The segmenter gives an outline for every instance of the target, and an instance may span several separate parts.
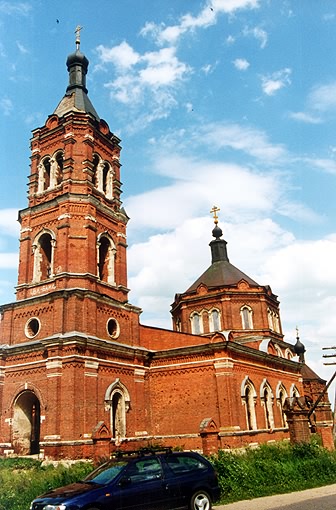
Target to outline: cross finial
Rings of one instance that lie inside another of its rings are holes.
[[[214,222],[216,226],[218,223],[218,217],[217,212],[220,211],[220,208],[216,207],[218,206],[213,206],[213,207],[210,212],[212,215],[213,213]]]
[[[296,337],[298,340],[299,336],[299,329],[297,325],[296,327]]]
[[[76,50],[79,50],[80,48],[80,31],[84,28],[79,25],[78,24],[75,30],[76,38]]]

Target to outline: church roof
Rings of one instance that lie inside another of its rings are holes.
[[[65,95],[55,109],[54,113],[60,117],[70,112],[79,112],[88,113],[94,116],[99,121],[100,119],[87,94],[88,91],[86,87],[86,78],[89,62],[83,53],[82,54],[79,48],[79,39],[77,39],[76,44],[77,47],[75,52],[69,55],[67,59],[67,66],[69,74],[69,83]]]
[[[227,242],[223,239],[221,239],[222,231],[218,226],[215,219],[215,227],[212,232],[212,236],[216,238],[210,243],[212,258],[212,264],[189,288],[186,292],[194,292],[200,284],[204,284],[209,288],[228,286],[232,286],[238,284],[241,280],[245,280],[250,286],[259,286],[259,284],[236,267],[230,263],[227,253]]]
[[[304,380],[308,380],[312,381],[316,380],[317,381],[325,382],[325,380],[324,380],[315,373],[309,366],[304,363],[302,363],[301,368],[301,374]]]
[[[259,284],[240,270],[233,265],[227,260],[218,260],[220,261],[213,262],[209,268],[190,286],[187,292],[191,292],[196,290],[199,285],[203,283],[209,288],[235,285],[243,279],[248,283],[253,286],[259,286]]]

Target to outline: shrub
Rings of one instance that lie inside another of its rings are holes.
[[[218,474],[223,503],[288,492],[326,485],[336,482],[336,452],[330,452],[318,445],[316,440],[309,444],[300,444],[292,445],[286,442],[282,442],[270,445],[261,445],[256,449],[249,449],[238,453],[221,451],[211,459]]]
[[[26,510],[30,507],[30,502],[37,496],[50,489],[71,483],[83,478],[93,469],[93,465],[89,463],[80,462],[67,467],[61,464],[57,465],[56,467],[52,465],[42,466],[40,461],[24,458],[12,458],[8,459],[0,459],[0,510]]]

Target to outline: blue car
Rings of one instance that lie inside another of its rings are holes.
[[[211,463],[196,452],[175,452],[168,448],[163,451],[143,450],[116,455],[113,459],[97,468],[82,481],[52,490],[35,499],[30,506],[30,510],[174,510],[178,509],[199,510],[211,510],[213,502],[218,501],[220,493],[217,476]]]

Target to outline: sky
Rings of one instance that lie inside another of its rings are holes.
[[[123,205],[131,219],[128,225],[128,282],[130,302],[142,308],[141,323],[171,328],[170,307],[176,293],[183,293],[210,264],[210,243],[213,221],[209,210],[215,205],[220,208],[219,223],[227,242],[230,262],[262,285],[269,285],[279,298],[283,332],[287,341],[295,343],[296,327],[306,348],[306,362],[322,377],[329,381],[336,365],[326,366],[323,353],[336,354],[336,350],[321,350],[336,345],[336,206],[336,4],[334,0],[110,0],[52,0],[10,1],[0,0],[0,139],[0,303],[14,302],[17,277],[19,227],[16,212],[27,206],[31,130],[43,125],[63,96],[68,82],[65,58],[75,50],[75,27],[81,25],[81,50],[90,61],[87,82],[90,98],[99,115],[122,140]]]

